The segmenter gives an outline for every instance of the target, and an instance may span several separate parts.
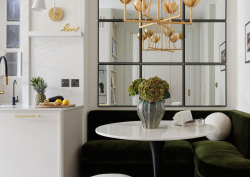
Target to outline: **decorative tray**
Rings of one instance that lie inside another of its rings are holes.
[[[68,105],[35,105],[35,108],[62,108],[73,107],[77,106],[74,104],[70,104]]]

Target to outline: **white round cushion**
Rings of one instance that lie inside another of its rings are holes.
[[[208,135],[207,138],[212,141],[220,141],[224,140],[230,135],[231,129],[231,122],[228,116],[222,113],[212,113],[214,114],[210,114],[205,120],[205,123],[216,127],[217,129],[217,131],[213,134],[212,135]]]

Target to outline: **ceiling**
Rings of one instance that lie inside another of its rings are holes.
[[[118,0],[99,0],[99,7],[102,8],[110,8],[114,9],[114,12],[117,18],[119,19],[123,19],[123,15],[124,5]],[[210,4],[214,4],[218,1],[226,1],[224,0],[200,0],[200,2],[193,10],[193,18],[196,19],[201,19],[205,10],[206,6]],[[130,19],[134,18],[136,12],[132,6],[132,3],[131,3],[127,5],[127,18]],[[150,14],[151,16],[156,18],[157,16],[157,0],[152,0],[152,2]],[[190,9],[186,7],[186,18],[189,18],[190,10]],[[179,0],[174,0],[178,3],[176,4],[179,4]],[[146,0],[147,4],[149,1],[150,0]],[[173,2],[173,0],[169,0],[172,2]],[[222,7],[220,8],[224,8],[226,7]],[[166,3],[167,0],[165,0]]]

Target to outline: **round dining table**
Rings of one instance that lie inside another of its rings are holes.
[[[165,142],[173,140],[183,140],[190,139],[207,136],[216,132],[217,128],[211,125],[205,125],[203,131],[196,131],[196,127],[188,125],[180,126],[176,125],[176,121],[161,121],[159,128],[155,129],[143,129],[141,121],[135,121],[131,122],[126,122],[114,123],[100,126],[96,128],[96,133],[102,136],[112,138],[125,140],[144,141],[148,141],[151,149],[152,154],[153,162],[154,177],[160,177],[160,158],[161,152],[165,143]]]

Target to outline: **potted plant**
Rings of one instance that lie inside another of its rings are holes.
[[[100,84],[99,82],[100,93],[104,93],[104,83],[102,81]]]
[[[164,80],[156,76],[146,80],[144,79],[139,79],[135,80],[129,85],[128,90],[129,95],[132,96],[138,95],[140,96],[140,100],[137,107],[137,113],[139,117],[142,122],[143,128],[150,129],[154,129],[158,128],[163,117],[165,113],[165,108],[164,104],[166,99],[170,98],[169,88],[169,84]]]
[[[40,104],[38,103],[45,103],[43,102],[47,99],[46,98],[45,94],[44,94],[48,86],[46,82],[45,83],[44,79],[39,76],[40,77],[35,78],[37,77],[32,78],[31,81],[32,84],[31,85],[37,93],[35,100],[35,104],[38,105]]]

